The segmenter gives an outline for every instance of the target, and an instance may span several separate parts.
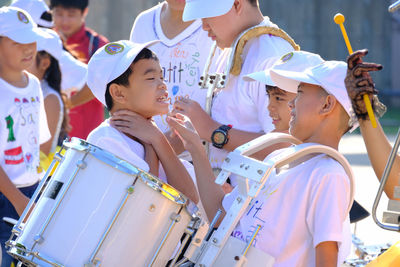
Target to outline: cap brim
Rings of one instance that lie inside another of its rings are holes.
[[[311,84],[320,85],[318,82],[311,77],[305,72],[298,72],[279,70],[272,70],[271,69],[270,74],[272,80],[276,85],[276,86],[285,91],[293,93],[297,93],[297,90],[300,83],[307,83]]]
[[[160,42],[160,40],[154,40],[144,43],[143,43],[133,49],[130,50],[123,59],[123,60],[114,70],[111,74],[110,79],[110,80],[114,80],[127,70],[141,50],[145,49],[143,48],[148,48],[153,45]]]
[[[39,38],[48,38],[52,37],[47,34],[47,33],[43,31],[38,28],[25,28],[27,29],[22,29],[6,33],[3,35],[5,36],[20,44],[27,44],[37,42]]]
[[[48,28],[52,28],[54,27],[54,23],[52,22],[41,19],[40,18],[37,22],[37,24],[43,27]]]
[[[243,77],[243,80],[249,82],[253,81],[257,81],[263,84],[270,86],[276,86],[276,85],[272,80],[270,74],[269,76],[270,69],[268,69],[265,71],[257,72],[249,74]]]
[[[202,1],[194,1],[186,2],[182,18],[182,20],[186,22],[198,19],[221,16],[225,14],[233,7],[234,0],[230,0],[230,3],[224,4],[219,5],[221,6],[215,5],[215,0],[204,0]],[[216,1],[222,1],[218,0]]]

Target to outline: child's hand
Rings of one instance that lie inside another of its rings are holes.
[[[197,132],[192,123],[188,117],[180,113],[176,113],[175,116],[168,115],[166,120],[170,127],[173,133],[175,133],[181,140],[185,148],[189,151],[203,146],[200,138]]]
[[[171,113],[175,115],[179,113],[189,118],[191,122],[197,130],[200,137],[205,139],[210,137],[213,130],[219,127],[219,124],[214,121],[205,111],[200,105],[200,104],[193,100],[185,98],[175,101],[172,112]],[[212,130],[210,133],[210,128]]]
[[[126,110],[119,110],[113,114],[110,120],[110,124],[115,128],[120,131],[126,134],[137,138],[143,142],[149,144],[153,144],[163,136],[162,132],[160,131],[151,119],[146,119],[140,115],[132,111]]]

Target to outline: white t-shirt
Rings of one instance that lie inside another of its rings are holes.
[[[146,161],[144,160],[145,156],[145,151],[143,145],[132,139],[111,126],[108,119],[107,119],[91,132],[88,136],[87,141],[91,144],[95,145],[111,153],[135,166],[147,172],[149,171],[149,167]],[[187,161],[181,159],[182,163],[190,175],[196,187],[197,187],[196,178],[193,165]],[[163,182],[168,183],[166,174],[161,164],[159,166],[159,177]],[[197,205],[201,214],[205,217],[206,214],[201,201]]]
[[[267,67],[271,65],[284,54],[293,50],[292,46],[282,38],[269,35],[262,35],[259,37],[250,39],[244,47],[242,56],[243,60],[242,70],[239,76],[234,76],[230,74],[227,86],[215,93],[212,106],[212,118],[219,123],[233,126],[233,128],[250,132],[267,133],[274,129],[271,119],[268,115],[267,107],[268,103],[268,98],[266,92],[265,85],[257,82],[247,82],[243,80],[243,76],[254,72],[263,70]],[[210,162],[213,167],[220,168],[228,152],[225,150],[216,148],[210,145]],[[229,58],[230,48],[224,49],[216,63],[216,70],[219,74],[225,72],[226,65]],[[270,22],[269,18],[265,17],[264,21],[257,26],[277,26]]]
[[[154,7],[139,14],[134,23],[130,36],[130,40],[138,43],[142,43],[154,40],[160,40],[161,42],[150,47],[153,52],[155,52],[160,61],[163,72],[164,80],[167,85],[171,106],[178,98],[189,98],[198,102],[204,109],[207,89],[200,89],[198,84],[208,57],[213,41],[208,37],[208,33],[203,30],[201,20],[196,20],[182,32],[172,39],[168,39],[164,34],[160,22],[160,14],[162,9],[166,2],[162,2]],[[161,131],[166,132],[169,128],[165,120],[166,115],[153,117]]]
[[[350,200],[350,182],[342,166],[336,161],[325,155],[316,155],[298,165],[270,175],[265,185],[258,196],[251,202],[232,235],[247,242],[259,223],[262,227],[254,242],[254,246],[275,257],[275,266],[315,266],[315,247],[320,243],[326,241],[337,241],[339,246],[338,267],[342,263],[350,251],[351,237],[349,217],[347,212]],[[223,199],[223,208],[228,209],[238,195],[235,188],[231,193]],[[269,158],[290,151],[290,147],[273,152],[265,161]]]
[[[122,159],[143,170],[147,172],[149,171],[149,167],[144,159],[145,153],[143,145],[132,139],[127,136],[111,126],[108,119],[107,119],[91,132],[88,136],[87,141],[91,144],[95,145],[113,154]],[[160,179],[166,180],[165,177]]]
[[[43,101],[43,97],[39,81],[36,77],[29,73],[25,72],[29,80],[27,87],[23,88],[14,87],[0,78],[0,93],[1,97],[0,114],[1,117],[0,124],[1,129],[0,134],[0,146],[3,151],[0,156],[0,162],[1,166],[11,181],[18,187],[26,187],[34,184],[41,179],[43,174],[41,168],[39,168],[39,158],[40,144],[45,143],[51,136],[48,127]]]
[[[60,107],[59,117],[58,120],[51,147],[50,152],[54,152],[57,146],[59,136],[64,116],[64,104],[61,97],[59,93],[49,86],[49,85],[46,80],[42,80],[41,83],[40,81],[43,94],[43,98],[46,99],[46,97],[50,95],[54,95],[57,97]]]

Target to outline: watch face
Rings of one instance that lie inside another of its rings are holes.
[[[214,136],[213,137],[213,142],[217,144],[223,144],[225,140],[225,136],[224,133],[220,132],[215,132]]]

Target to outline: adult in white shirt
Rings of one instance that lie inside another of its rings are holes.
[[[240,74],[236,76],[230,73],[228,84],[219,91],[215,92],[210,116],[194,101],[185,99],[175,102],[175,111],[186,115],[190,118],[202,139],[212,143],[215,147],[210,145],[210,155],[209,159],[214,169],[220,167],[228,152],[245,143],[265,133],[270,132],[274,128],[272,122],[267,113],[268,98],[263,84],[245,82],[242,77],[271,65],[284,54],[293,50],[291,44],[282,38],[267,33],[250,39],[244,47],[241,57],[243,61]],[[192,0],[186,2],[183,19],[190,20],[202,18],[203,29],[207,31],[209,36],[223,51],[216,61],[215,72],[224,72],[231,50],[231,46],[237,37],[243,32],[254,26],[279,28],[271,22],[268,17],[263,17],[258,4],[258,0],[221,0],[217,1],[209,0]],[[222,145],[218,145],[212,134],[217,130],[223,133]],[[257,158],[262,159],[270,152],[262,151]],[[234,128],[229,129],[230,125]]]
[[[207,36],[207,32],[202,29],[200,20],[183,21],[182,16],[185,5],[185,1],[179,0],[167,0],[139,14],[135,21],[131,31],[130,40],[137,43],[143,43],[154,40],[160,40],[160,42],[152,46],[152,50],[158,55],[163,72],[164,82],[166,83],[169,95],[169,101],[171,105],[178,99],[185,98],[191,99],[199,103],[202,108],[205,108],[206,90],[199,88],[198,83],[211,48],[213,41]],[[162,132],[168,131],[169,127],[165,120],[166,115],[154,116],[154,120]]]

